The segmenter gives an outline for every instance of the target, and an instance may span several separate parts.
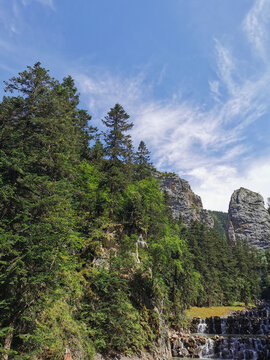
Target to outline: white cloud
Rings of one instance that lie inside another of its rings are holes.
[[[263,196],[265,200],[270,196],[269,182],[270,174],[270,156],[255,160],[251,163],[248,163],[248,168],[241,172],[240,173],[236,167],[231,167],[227,165],[208,168],[204,167],[195,169],[189,173],[190,175],[195,177],[199,183],[194,185],[194,189],[202,198],[204,207],[210,209],[214,210],[227,211],[228,209],[229,201],[233,191],[241,187],[247,188],[253,191],[258,192]]]

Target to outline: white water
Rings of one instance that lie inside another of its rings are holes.
[[[207,333],[208,327],[206,322],[205,319],[200,319],[197,329],[197,333],[202,334]]]
[[[199,354],[200,358],[213,358],[215,355],[214,346],[215,344],[213,339],[207,337],[205,345],[201,346],[200,345],[200,350]]]
[[[270,339],[267,337],[270,336],[270,308],[269,305],[262,308],[262,307],[257,310],[253,310],[245,313],[240,313],[228,318],[220,318],[200,319],[197,328],[197,333],[200,339],[202,338],[202,333],[205,338],[205,344],[197,343],[197,355],[201,359],[207,359],[246,360],[270,360]],[[182,356],[188,356],[182,343]],[[211,335],[206,335],[210,332],[214,334],[220,335],[215,338]]]

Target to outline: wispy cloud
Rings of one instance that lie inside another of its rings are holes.
[[[105,115],[109,110],[112,107],[117,103],[123,104],[127,111],[133,112],[136,109],[142,105],[142,100],[147,92],[147,88],[144,84],[144,74],[140,73],[136,77],[122,78],[121,76],[113,75],[101,69],[93,68],[91,70],[92,76],[88,76],[82,73],[74,72],[73,76],[79,85],[80,91],[85,98],[91,113],[97,119]]]
[[[0,23],[9,34],[14,34],[18,33],[20,18],[20,13],[17,1],[13,0],[9,1],[10,2],[5,2],[5,0],[0,0]]]
[[[258,52],[258,55],[265,59],[266,59],[266,42],[269,41],[269,27],[267,30],[267,25],[269,25],[270,13],[270,4],[269,0],[256,0],[253,6],[250,10],[243,22],[243,27],[251,44],[255,47]]]
[[[55,10],[54,0],[7,0],[9,1],[4,0],[0,0],[0,23],[4,28],[5,32],[9,35],[13,36],[19,34],[25,25],[23,8],[30,5],[35,2],[39,3],[41,5],[50,9],[51,10]],[[3,32],[1,36],[4,36]]]

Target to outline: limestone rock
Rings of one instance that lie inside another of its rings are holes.
[[[270,248],[270,216],[267,210],[265,209],[263,197],[259,194],[241,187],[240,189],[234,191],[231,198],[229,206],[227,228],[227,234],[229,241],[233,243],[237,240],[242,241],[246,241],[251,245],[261,249]]]
[[[211,229],[214,225],[214,220],[210,215],[207,210],[203,209],[201,198],[192,191],[189,184],[187,180],[181,179],[177,174],[157,173],[156,172],[155,177],[159,180],[160,184],[161,190],[169,196],[170,207],[172,211],[173,218],[177,220],[181,217],[184,224],[188,226],[194,221],[198,221],[205,224]]]

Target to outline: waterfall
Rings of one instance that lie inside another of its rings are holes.
[[[172,352],[174,357],[217,359],[240,360],[270,360],[270,306],[267,304],[262,304],[255,309],[244,312],[236,312],[226,318],[214,317],[204,319],[194,318],[191,327],[191,331],[196,332],[191,335],[181,335],[176,339],[172,339]]]
[[[207,338],[206,341],[205,345],[200,346],[199,357],[202,358],[213,358],[215,355],[215,349],[214,351],[215,344],[214,340],[210,338]]]
[[[206,333],[207,333],[208,327],[205,319],[201,319],[200,318],[199,323],[197,327],[197,333],[201,334]]]
[[[222,335],[226,334],[227,327],[227,323],[226,319],[222,318],[221,321],[221,333]]]

